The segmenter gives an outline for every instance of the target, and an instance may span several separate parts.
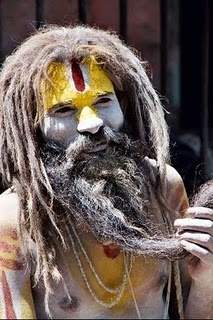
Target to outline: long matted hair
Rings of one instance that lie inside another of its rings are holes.
[[[57,222],[57,216],[54,209],[54,193],[40,153],[39,121],[42,117],[43,110],[40,86],[42,79],[48,79],[48,65],[54,61],[69,62],[73,59],[80,61],[92,55],[107,73],[113,82],[115,87],[116,93],[121,104],[125,118],[131,126],[131,135],[140,141],[142,146],[148,151],[150,157],[157,161],[159,184],[158,190],[165,190],[165,171],[166,163],[169,163],[169,144],[168,131],[164,116],[164,111],[158,96],[149,80],[145,70],[144,63],[136,52],[126,46],[115,33],[85,26],[69,26],[65,27],[51,25],[42,28],[32,35],[13,52],[4,62],[0,75],[0,172],[6,185],[13,185],[19,197],[20,203],[20,215],[19,224],[21,235],[33,239],[37,250],[37,265],[35,277],[37,281],[42,277],[48,293],[51,291],[50,278],[60,276],[53,262],[54,253],[43,227],[45,221],[50,221],[56,233],[64,244],[64,237]]]

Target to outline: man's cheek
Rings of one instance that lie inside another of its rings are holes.
[[[104,109],[100,111],[99,116],[103,121],[104,123],[104,125],[108,126],[113,129],[118,130],[123,126],[124,118],[123,114],[120,108],[115,104],[111,104],[113,105],[108,108]]]
[[[42,127],[41,125],[41,130],[46,140],[50,142],[56,143],[58,146],[66,149],[69,145],[69,144],[75,140],[78,135],[77,128],[77,119],[56,119],[46,118],[44,121]]]

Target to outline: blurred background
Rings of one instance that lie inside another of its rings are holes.
[[[213,23],[210,19],[213,12],[213,1],[209,0],[17,0],[0,0],[0,63],[32,32],[43,24],[51,23],[63,25],[81,23],[108,29],[115,30],[125,42],[129,46],[136,48],[144,60],[149,62],[152,74],[152,83],[160,96],[165,109],[170,112],[166,116],[170,128],[172,164],[180,173],[184,181],[189,196],[191,196],[198,186],[203,182],[211,178],[213,174],[213,108],[211,108],[213,100],[213,85],[212,60],[213,49],[211,40],[213,29]]]

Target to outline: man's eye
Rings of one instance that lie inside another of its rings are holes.
[[[104,98],[100,98],[95,104],[95,105],[98,104],[103,103],[107,103],[111,101],[111,99],[106,97],[102,97]]]
[[[66,106],[58,108],[55,112],[55,114],[64,114],[69,113],[75,109],[71,106]]]

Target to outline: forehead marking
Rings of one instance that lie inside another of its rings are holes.
[[[73,61],[71,65],[71,67],[72,75],[75,87],[77,90],[78,91],[84,91],[85,89],[85,84],[82,72],[80,68],[78,63],[75,61]]]

